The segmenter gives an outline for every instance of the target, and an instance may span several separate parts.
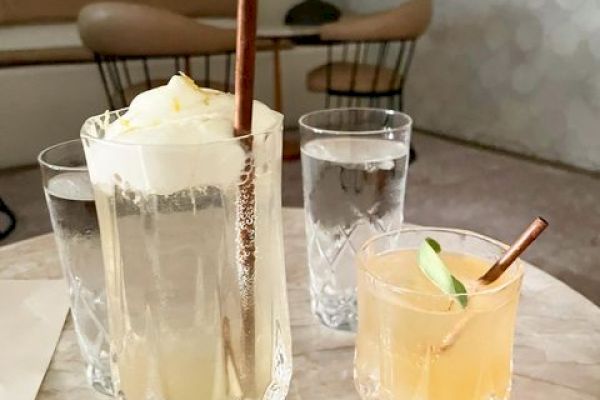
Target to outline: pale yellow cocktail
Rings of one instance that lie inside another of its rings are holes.
[[[410,228],[377,237],[366,244],[359,255],[358,290],[359,323],[355,369],[356,385],[363,399],[393,400],[497,400],[510,398],[513,339],[517,306],[523,269],[518,261],[498,280],[487,286],[478,285],[476,281],[490,267],[497,256],[502,253],[504,246],[490,239],[469,232],[430,228]],[[468,303],[464,308],[455,298],[441,292],[419,268],[417,247],[427,237],[433,237],[443,246],[440,256],[452,274],[466,285],[468,293]]]
[[[112,377],[119,400],[282,400],[286,397],[292,371],[291,339],[287,303],[281,212],[281,137],[283,116],[255,101],[252,134],[244,137],[233,136],[234,97],[228,94],[198,87],[186,76],[175,76],[165,85],[137,95],[128,109],[90,118],[82,127],[82,137],[95,196],[105,267]]]

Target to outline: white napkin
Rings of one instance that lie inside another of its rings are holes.
[[[69,301],[64,281],[60,280],[0,280],[0,399],[21,400],[34,400],[53,354],[65,321],[69,306]]]

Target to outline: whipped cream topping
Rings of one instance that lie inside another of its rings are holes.
[[[227,185],[239,181],[247,157],[239,142],[235,139],[233,126],[235,99],[233,95],[215,90],[198,87],[191,79],[183,75],[176,75],[165,85],[143,92],[133,99],[127,112],[119,118],[106,126],[101,141],[91,141],[86,151],[92,183],[109,189],[116,185],[145,193],[165,195],[202,185]],[[253,102],[252,133],[277,132],[282,130],[283,116],[257,101]],[[86,135],[86,124],[81,134]]]
[[[167,84],[141,93],[133,99],[127,112],[108,126],[104,138],[125,143],[148,144],[199,144],[226,139],[233,137],[234,95],[216,90],[198,87],[193,80],[184,75],[174,75]],[[281,123],[283,116],[255,99],[253,107],[252,132],[264,132],[272,129]]]

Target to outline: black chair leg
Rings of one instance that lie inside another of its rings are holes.
[[[8,219],[8,225],[5,229],[0,228],[0,240],[5,238],[15,229],[16,225],[16,218],[14,213],[8,207],[0,197],[0,214],[5,214]]]
[[[409,157],[409,164],[411,164],[417,160],[417,154],[413,146],[411,144],[410,148]]]

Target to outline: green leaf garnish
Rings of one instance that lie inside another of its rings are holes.
[[[441,245],[435,240],[429,237],[428,236],[425,240],[432,248],[437,254],[441,253]]]
[[[445,293],[451,296],[464,308],[467,306],[468,301],[467,292],[464,284],[452,275],[438,254],[442,250],[438,242],[430,238],[426,238],[420,247],[418,257],[418,263],[420,268],[427,277],[440,289]]]
[[[463,308],[466,308],[468,301],[467,291],[466,288],[463,283],[453,276],[452,276],[454,288],[455,290],[455,297],[456,299]]]

